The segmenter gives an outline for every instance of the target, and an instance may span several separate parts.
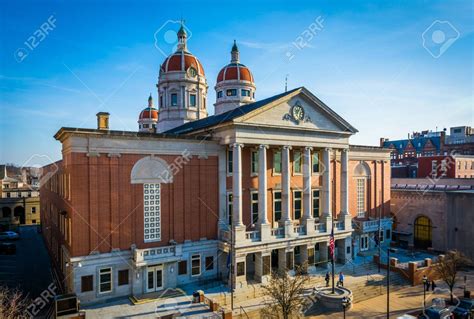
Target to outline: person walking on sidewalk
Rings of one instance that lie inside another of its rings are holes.
[[[326,287],[329,287],[330,276],[328,271],[327,273],[326,271],[325,279],[326,283]]]
[[[434,291],[436,287],[436,285],[434,280],[432,280],[431,284],[431,288],[433,292]]]
[[[344,273],[343,275],[342,270],[339,274],[339,277],[338,286],[344,287]]]

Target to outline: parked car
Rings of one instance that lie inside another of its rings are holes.
[[[420,319],[454,319],[454,315],[449,309],[445,308],[429,307],[424,310],[424,314],[423,312],[417,317]]]
[[[8,243],[4,242],[2,243],[0,243],[0,254],[11,255],[15,254],[16,252],[16,244],[12,243]]]
[[[469,319],[474,318],[474,299],[462,298],[464,299],[460,299],[460,301],[459,305],[455,308],[453,312],[455,316],[456,319],[458,318],[463,319]]]
[[[15,232],[11,231],[0,232],[0,240],[16,240],[20,238],[19,234]]]

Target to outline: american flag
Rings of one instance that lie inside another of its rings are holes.
[[[331,232],[329,244],[329,247],[331,260],[334,260],[335,247],[334,234],[334,229],[332,229]]]

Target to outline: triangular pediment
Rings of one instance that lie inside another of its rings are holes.
[[[331,109],[307,90],[303,88],[295,93],[275,101],[253,111],[234,119],[234,123],[254,124],[260,126],[270,126],[274,127],[323,131],[343,132],[350,133],[355,133],[358,131]]]

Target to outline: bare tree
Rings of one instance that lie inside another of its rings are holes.
[[[306,265],[297,266],[294,277],[289,275],[288,271],[277,272],[273,272],[270,280],[268,284],[263,286],[265,295],[275,302],[262,309],[261,314],[262,318],[285,319],[299,317],[300,310],[304,304],[304,297],[303,295],[305,287],[309,279],[306,269]]]
[[[460,269],[470,264],[470,260],[464,255],[460,252],[456,250],[452,250],[445,254],[444,258],[438,260],[438,261],[435,265],[435,269],[443,281],[448,285],[450,292],[450,300],[453,304],[453,290],[457,280],[457,274]]]
[[[5,286],[0,286],[0,319],[7,319],[30,318],[27,312],[27,308],[30,303],[27,297],[22,294],[18,289],[12,289]]]

